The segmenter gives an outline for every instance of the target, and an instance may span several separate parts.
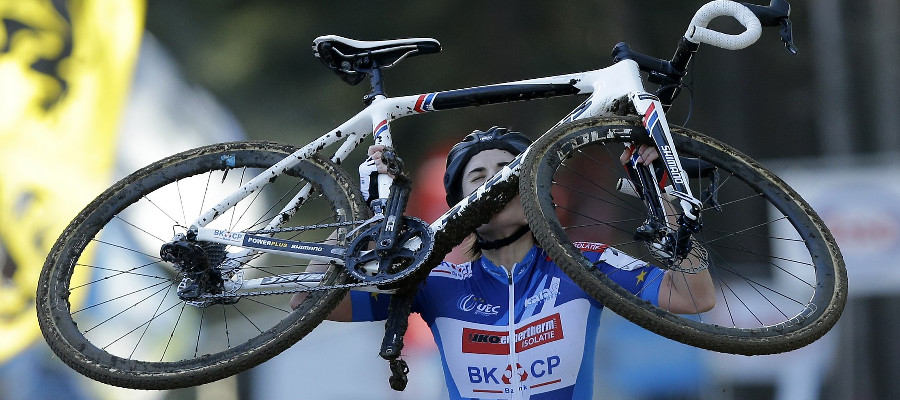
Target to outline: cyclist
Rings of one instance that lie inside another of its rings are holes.
[[[418,290],[413,308],[430,327],[441,354],[450,399],[489,398],[592,399],[594,346],[602,305],[572,282],[537,244],[528,227],[521,201],[515,198],[486,224],[478,228],[472,252],[474,260],[460,264],[443,263],[434,269]],[[666,272],[600,243],[577,243],[588,259],[607,271],[619,270],[609,276],[645,300],[675,312],[691,313],[710,310],[715,302],[712,281],[707,271],[676,277],[671,271]],[[499,171],[531,143],[524,135],[495,127],[485,131],[475,131],[451,149],[444,178],[447,203],[452,206]],[[387,319],[388,295],[373,296],[365,292],[352,292],[329,318],[342,321],[366,321]],[[370,159],[360,167],[364,194],[368,191],[369,174],[387,171],[380,158],[384,147],[372,145],[369,149]],[[637,149],[641,161],[648,164],[659,156],[654,148],[643,146]],[[626,150],[622,160],[627,160],[632,151]],[[297,296],[292,304],[295,308],[302,296]]]

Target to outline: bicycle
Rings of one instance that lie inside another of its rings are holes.
[[[794,53],[787,1],[774,0],[767,7],[716,0],[699,8],[670,61],[637,53],[621,42],[614,50],[614,64],[597,70],[462,89],[394,97],[386,96],[381,71],[407,58],[441,51],[435,39],[407,39],[367,42],[326,35],[313,40],[314,55],[351,86],[368,79],[371,85],[364,110],[304,147],[255,141],[214,144],[167,157],[122,179],[90,203],[64,231],[49,254],[40,277],[36,306],[43,335],[60,359],[85,376],[109,384],[140,389],[165,389],[198,385],[236,374],[275,356],[313,330],[351,289],[394,293],[381,356],[392,362],[392,387],[403,389],[406,369],[399,357],[410,300],[409,293],[456,245],[519,194],[537,241],[569,276],[611,310],[660,335],[703,349],[746,355],[779,353],[803,347],[825,334],[838,320],[847,297],[847,275],[838,247],[820,218],[794,190],[757,162],[716,139],[667,123],[665,112],[678,95],[691,58],[702,43],[736,51],[757,41],[763,26],[778,26],[786,48]],[[503,170],[432,223],[403,215],[411,187],[398,157],[390,158],[395,179],[379,175],[379,199],[367,206],[354,180],[339,166],[370,133],[376,144],[392,146],[390,123],[398,118],[451,109],[573,95],[588,96],[583,103],[552,127]],[[719,293],[715,309],[681,316],[645,302],[613,283],[581,255],[584,241],[597,238],[634,256],[686,275],[708,267]],[[618,157],[627,145],[654,145],[662,156],[649,168],[632,158],[623,169]],[[735,17],[747,30],[734,36],[706,29],[709,20],[721,16]],[[289,297],[298,292],[310,293],[295,311],[288,308]],[[308,262],[329,264],[326,273],[305,272]],[[653,94],[646,91],[644,80],[659,87]],[[692,256],[701,263],[685,266],[684,261]],[[321,154],[336,146],[330,158]]]

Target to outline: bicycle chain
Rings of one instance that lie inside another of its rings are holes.
[[[409,269],[400,275],[393,278],[380,280],[373,282],[357,282],[325,286],[319,286],[302,289],[292,289],[276,290],[253,292],[242,293],[238,295],[234,294],[205,294],[199,297],[198,300],[207,299],[213,299],[234,298],[289,294],[303,292],[314,292],[327,290],[344,289],[350,289],[360,287],[378,286],[387,285],[399,282],[419,269]]]
[[[250,231],[244,232],[247,234],[267,234],[274,233],[297,232],[309,230],[331,228],[346,226],[353,226],[369,222],[364,220],[360,220],[358,221],[352,221],[323,224],[302,226],[298,227],[280,228],[266,230]]]
[[[289,294],[303,292],[312,292],[341,289],[351,289],[361,287],[366,287],[390,285],[401,281],[420,269],[421,265],[419,268],[407,268],[399,274],[392,278],[382,279],[376,281],[347,283],[335,285],[310,287],[302,289],[289,289],[251,292],[242,293],[238,295],[234,294],[204,294],[197,299],[213,299],[236,298]],[[327,227],[332,227],[348,225],[352,225],[357,222],[341,222],[343,223],[323,224]],[[433,249],[429,249],[424,258],[426,261],[431,255]]]

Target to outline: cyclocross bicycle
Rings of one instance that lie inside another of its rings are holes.
[[[758,40],[763,26],[779,27],[784,45],[793,52],[788,3],[778,0],[765,7],[717,0],[700,7],[670,61],[639,54],[624,44],[616,45],[613,65],[592,71],[462,89],[397,97],[386,96],[381,71],[411,57],[438,52],[441,45],[433,39],[358,41],[336,36],[321,36],[312,43],[316,57],[348,83],[371,82],[364,110],[304,147],[254,141],[215,144],[173,155],[127,176],[96,198],[70,224],[52,248],[40,277],[36,304],[40,326],[49,345],[63,361],[86,376],[112,385],[148,389],[163,389],[196,385],[233,375],[272,358],[311,332],[351,289],[394,293],[381,355],[392,362],[393,385],[402,387],[405,369],[399,357],[410,300],[408,293],[461,241],[519,194],[537,242],[574,281],[613,311],[658,334],[699,348],[746,355],[779,353],[799,348],[824,335],[838,320],[847,296],[847,276],[839,249],[824,223],[798,194],[762,165],[723,143],[699,133],[668,124],[665,112],[679,93],[690,59],[701,43],[736,51]],[[411,186],[397,158],[391,164],[396,179],[379,175],[379,200],[367,206],[356,183],[339,165],[370,134],[376,144],[392,146],[391,122],[399,118],[449,109],[573,95],[587,98],[495,176],[432,223],[403,215]],[[582,242],[601,242],[678,274],[691,274],[708,267],[718,293],[713,310],[680,316],[643,301],[617,285],[581,255]],[[619,158],[626,146],[655,145],[661,156],[651,167],[632,160],[624,168]],[[747,30],[733,36],[705,28],[718,16],[734,16]],[[309,292],[296,311],[288,306],[292,294]],[[309,262],[329,265],[325,273],[306,272]],[[645,80],[657,89],[647,92]]]

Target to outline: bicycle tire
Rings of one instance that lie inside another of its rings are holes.
[[[169,389],[194,386],[230,376],[261,363],[285,350],[315,328],[346,294],[346,289],[313,291],[294,312],[289,307],[290,294],[242,298],[232,305],[183,302],[176,294],[182,276],[157,256],[161,245],[172,238],[174,233],[192,221],[218,195],[226,193],[293,152],[293,147],[274,143],[245,141],[206,146],[165,158],[124,178],[95,199],[66,228],[50,252],[39,278],[37,308],[40,327],[48,344],[64,363],[86,376],[111,385],[140,389]],[[282,209],[280,204],[306,182],[313,183],[314,192],[289,221],[292,226],[327,223],[346,218],[362,219],[368,211],[359,192],[345,172],[330,161],[317,156],[304,160],[225,213],[206,227],[232,230],[257,229]],[[267,255],[241,261],[241,271],[247,277],[302,271],[305,266],[291,258]],[[329,230],[279,233],[273,236],[308,241],[323,241],[335,228]],[[341,284],[351,279],[341,267],[330,267],[321,284]],[[226,249],[207,250],[224,258]]]
[[[838,245],[818,215],[793,189],[762,165],[724,143],[678,126],[670,129],[680,156],[695,157],[714,165],[719,173],[718,185],[707,193],[715,193],[722,211],[712,208],[713,196],[703,196],[702,230],[693,236],[708,252],[710,274],[716,289],[716,303],[712,311],[680,315],[655,306],[624,289],[588,261],[574,243],[597,239],[636,258],[656,265],[646,245],[633,241],[635,228],[646,220],[646,208],[638,197],[614,191],[615,181],[626,174],[618,158],[624,148],[622,142],[632,134],[637,138],[647,135],[638,118],[623,117],[584,120],[558,126],[537,140],[524,161],[520,191],[526,215],[536,239],[558,265],[581,287],[612,311],[657,334],[689,345],[718,352],[748,355],[774,354],[801,348],[822,336],[837,322],[847,298],[847,273]],[[704,188],[709,188],[712,176],[689,179],[692,192],[699,199]],[[686,272],[672,270],[675,279]]]

